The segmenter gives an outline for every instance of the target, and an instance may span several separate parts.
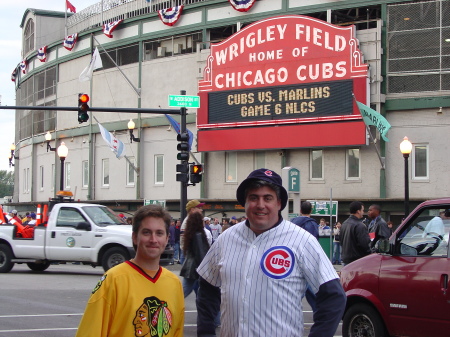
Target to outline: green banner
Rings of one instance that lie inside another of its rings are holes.
[[[373,125],[377,128],[381,135],[384,140],[388,142],[390,140],[386,136],[386,134],[391,127],[390,123],[384,118],[381,114],[367,106],[359,102],[357,102],[358,107],[360,111],[364,121],[366,125]]]

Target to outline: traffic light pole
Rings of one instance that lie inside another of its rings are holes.
[[[180,184],[180,217],[182,222],[185,219],[186,215],[187,192],[187,190],[188,182],[181,181]],[[180,123],[180,134],[184,134],[186,131],[186,108],[182,107],[181,109],[180,107],[180,114],[181,118]],[[188,165],[188,160],[182,160],[181,162],[186,168]],[[180,94],[182,95],[186,95],[186,91],[181,89]]]

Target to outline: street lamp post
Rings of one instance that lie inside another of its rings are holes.
[[[62,142],[60,146],[57,149],[57,153],[60,158],[61,164],[61,169],[60,186],[60,190],[63,191],[64,189],[64,162],[68,154],[68,149],[64,142]]]
[[[405,198],[404,202],[405,212],[405,219],[409,214],[409,189],[408,168],[408,159],[410,154],[412,150],[412,145],[410,141],[409,141],[407,137],[404,137],[404,138],[400,145],[400,150],[403,155],[404,159],[404,164],[405,172],[404,170],[405,188]]]
[[[49,131],[48,130],[45,136],[45,139],[47,143],[47,153],[50,149],[50,151],[55,151],[56,149],[52,147],[51,148],[50,142],[52,138],[52,137]]]
[[[132,143],[133,141],[138,142],[140,142],[140,138],[135,137],[133,133],[134,127],[135,129],[135,124],[133,120],[131,118],[129,122],[128,121],[128,126],[130,137],[130,142]]]

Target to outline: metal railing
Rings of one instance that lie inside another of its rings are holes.
[[[103,0],[80,11],[74,14],[67,19],[67,25],[69,34],[78,33],[91,28],[100,27],[105,23],[123,19],[131,18],[156,12],[159,10],[181,5],[189,5],[195,3],[211,1],[209,0],[124,0]]]

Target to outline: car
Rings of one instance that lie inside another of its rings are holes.
[[[421,337],[439,337],[450,336],[450,297],[449,280],[450,268],[449,247],[450,217],[450,198],[425,201],[417,206],[396,230],[388,240],[380,240],[377,252],[353,262],[341,268],[340,279],[347,296],[347,304],[343,318],[342,333],[344,337],[357,337],[366,336],[375,337],[398,336]]]

